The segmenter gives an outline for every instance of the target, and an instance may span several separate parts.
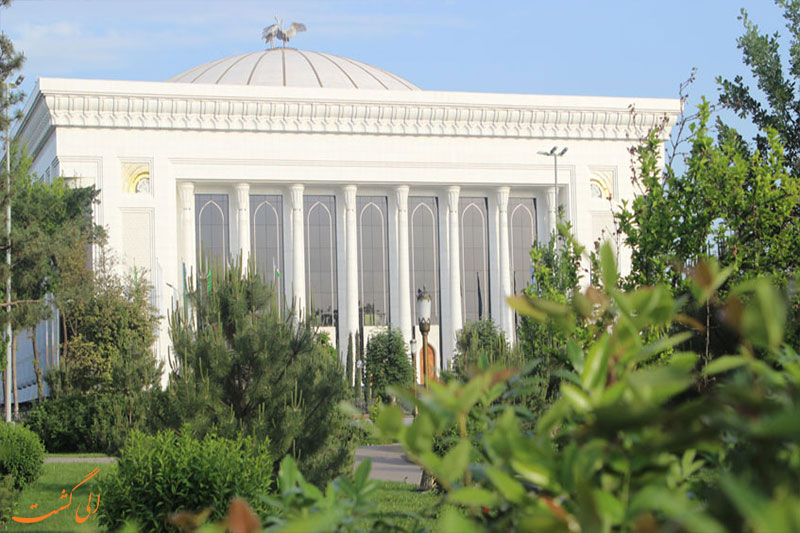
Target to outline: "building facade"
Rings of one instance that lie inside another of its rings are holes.
[[[280,48],[230,57],[199,66],[164,82],[146,82],[40,78],[17,131],[34,159],[33,170],[46,179],[58,175],[101,190],[95,220],[108,229],[109,245],[125,268],[145,269],[152,284],[154,301],[163,317],[180,297],[184,274],[198,275],[198,265],[229,258],[252,259],[264,276],[278,287],[284,302],[317,319],[345,355],[349,335],[361,328],[366,334],[391,324],[409,341],[415,322],[414,292],[425,285],[433,297],[431,342],[440,365],[452,357],[456,333],[466,321],[490,317],[513,339],[516,318],[503,299],[525,287],[530,279],[530,247],[535,240],[546,241],[555,226],[555,206],[561,204],[578,240],[588,245],[612,227],[611,207],[632,196],[629,148],[652,127],[664,122],[666,135],[680,110],[679,100],[497,94],[426,91],[391,73],[350,59],[314,52]],[[558,187],[554,183],[553,158],[537,154],[556,145],[569,149],[558,161]],[[165,319],[157,346],[160,359],[171,356]]]

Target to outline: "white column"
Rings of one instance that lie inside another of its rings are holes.
[[[291,213],[292,248],[292,300],[298,314],[298,316],[305,318],[305,253],[304,230],[304,199],[303,195],[304,185],[297,184],[290,187]]]
[[[406,343],[410,342],[412,329],[411,318],[410,274],[408,234],[409,229],[408,210],[408,200],[409,186],[402,185],[395,188],[397,211],[398,237],[397,245],[398,249],[397,260],[398,258],[399,326],[400,330]]]
[[[449,246],[449,270],[451,333],[451,345],[454,351],[456,334],[463,326],[461,291],[460,280],[460,250],[459,227],[459,206],[460,186],[450,186],[448,190]],[[453,353],[448,355],[452,359]]]
[[[556,193],[555,187],[548,187],[547,192],[548,214],[548,225],[547,223],[548,231],[547,238],[548,240],[557,229],[557,216]]]
[[[194,271],[196,264],[196,241],[194,209],[194,184],[190,182],[183,182],[178,185],[179,194],[181,203],[181,217],[180,222],[183,247],[182,245],[181,259],[183,263],[187,277],[195,275]]]
[[[238,236],[239,252],[244,272],[246,273],[251,252],[250,233],[250,223],[249,194],[250,188],[249,184],[243,183],[235,186],[237,198],[237,220]]]
[[[514,340],[514,333],[513,314],[505,300],[511,293],[510,255],[509,240],[508,211],[508,203],[510,190],[509,187],[499,187],[497,190],[497,203],[499,227],[499,257],[500,279],[503,300],[500,307],[500,317],[501,327],[505,332],[507,340],[512,344]]]
[[[359,323],[358,316],[358,301],[359,297],[358,282],[358,275],[357,232],[356,199],[357,187],[353,185],[344,186],[346,243],[345,244],[347,297],[346,302],[346,321],[349,334],[354,335],[358,330]]]

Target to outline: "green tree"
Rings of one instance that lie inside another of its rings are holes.
[[[86,269],[89,248],[85,246],[61,258],[65,267],[56,296],[62,315],[65,337],[62,343],[61,365],[47,376],[55,397],[79,394],[111,394],[130,398],[157,385],[161,374],[161,364],[157,362],[153,349],[159,318],[151,302],[150,287],[144,279],[131,277],[122,278],[116,273],[113,261],[103,248],[94,260],[93,269]]]
[[[387,403],[391,401],[391,395],[387,390],[387,386],[394,385],[407,387],[412,385],[413,379],[413,373],[409,357],[409,353],[400,331],[396,329],[389,329],[372,335],[367,342],[365,357],[366,368],[370,379],[373,398],[382,402]]]
[[[175,361],[168,392],[171,404],[178,409],[176,426],[187,420],[199,436],[215,430],[222,436],[232,437],[241,432],[259,438],[268,437],[276,469],[281,458],[290,453],[297,460],[306,477],[316,483],[323,483],[340,473],[349,472],[352,465],[352,435],[345,416],[338,408],[338,403],[350,396],[341,362],[308,322],[297,323],[294,315],[284,313],[278,304],[272,287],[261,278],[253,266],[244,274],[240,265],[232,265],[225,268],[212,268],[209,277],[187,293],[188,306],[174,309],[170,318],[170,331]],[[189,287],[194,285],[193,280],[186,280]]]
[[[21,68],[25,60],[24,55],[16,50],[11,40],[4,32],[0,32],[0,82],[2,82],[2,113],[0,113],[0,129],[4,132],[10,131],[10,108],[23,100],[24,94],[18,90],[10,90],[9,81]],[[6,185],[7,179],[5,165],[3,165],[0,186],[3,192],[0,198],[0,208],[2,215],[3,226],[5,228],[7,207],[11,201],[11,194]],[[4,374],[3,386],[6,402],[10,402],[10,395],[6,388],[7,359],[4,349],[0,355],[0,367]],[[0,238],[0,249],[4,252],[11,247],[7,233],[3,232]],[[4,330],[10,318],[10,310],[6,308],[6,312],[0,313],[0,325]],[[0,268],[0,279],[7,280],[11,275],[9,268],[4,262]],[[16,379],[12,385],[15,406],[18,412]],[[11,0],[0,0],[0,8],[6,7],[10,4]],[[12,375],[16,378],[16,357],[11,362],[13,366]],[[6,138],[5,148],[9,151],[10,139]],[[5,293],[5,283],[1,292]]]
[[[522,362],[519,351],[511,349],[503,334],[492,319],[467,322],[456,336],[456,348],[453,365],[456,374],[463,378],[467,378],[471,373],[473,368],[477,366],[485,366],[489,364],[502,364],[512,367],[520,367]]]
[[[529,379],[538,385],[530,388],[530,393],[525,401],[534,411],[539,412],[557,397],[561,371],[566,366],[567,336],[551,320],[539,321],[521,313],[517,328],[517,351],[524,360],[537,363]],[[531,284],[523,291],[526,296],[543,300],[565,303],[578,290],[582,274],[581,259],[584,249],[570,234],[570,226],[562,223],[547,244],[535,243],[530,253],[532,274]]]
[[[39,400],[43,398],[43,382],[36,336],[38,325],[52,316],[52,302],[48,301],[48,296],[58,292],[63,275],[62,271],[67,265],[63,258],[74,249],[86,249],[89,244],[102,240],[102,230],[91,221],[92,205],[98,193],[92,188],[69,188],[59,176],[47,183],[30,173],[31,158],[19,151],[15,142],[12,152],[12,254],[12,300],[17,303],[12,309],[12,320],[15,331],[29,330],[34,354],[33,363],[37,380]],[[79,268],[86,269],[85,262]]]
[[[785,161],[781,141],[774,129],[768,131],[763,148],[751,152],[741,137],[733,129],[720,125],[717,137],[712,137],[709,127],[710,110],[706,101],[699,106],[698,120],[689,124],[689,150],[680,170],[671,164],[663,165],[657,131],[652,132],[644,144],[634,150],[637,172],[633,180],[643,193],[630,202],[625,202],[616,216],[619,231],[632,252],[632,270],[626,281],[631,288],[666,283],[676,296],[688,292],[690,270],[711,255],[732,269],[730,283],[770,274],[786,290],[795,282],[795,267],[800,259],[800,225],[796,224],[796,214],[800,200],[800,177],[792,174]],[[686,309],[706,327],[703,352],[707,358],[730,349],[729,336],[714,317],[713,303],[706,301],[703,309]],[[793,342],[800,334],[800,329],[796,325],[787,337]],[[796,298],[791,304],[797,313]]]
[[[800,0],[775,0],[776,5],[782,8],[788,34],[788,54],[785,63],[780,54],[781,35],[777,32],[772,34],[762,33],[758,26],[749,17],[743,8],[739,19],[743,21],[744,33],[737,41],[738,47],[742,52],[743,60],[756,84],[755,88],[750,87],[743,76],[737,75],[733,80],[717,78],[721,93],[719,99],[723,106],[736,112],[740,117],[750,119],[761,131],[756,138],[756,146],[763,153],[770,152],[769,130],[775,130],[782,141],[786,153],[785,160],[794,175],[800,175],[800,100],[796,92],[796,81],[800,74]]]

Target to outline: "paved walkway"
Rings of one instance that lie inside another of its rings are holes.
[[[398,444],[387,445],[367,446],[357,448],[355,453],[356,467],[368,456],[372,462],[372,467],[370,479],[378,480],[404,482],[419,485],[422,470],[416,465],[410,462],[404,457],[402,447]]]
[[[398,444],[382,445],[357,447],[355,455],[355,468],[367,457],[371,458],[372,464],[370,479],[389,481],[404,482],[418,485],[421,477],[421,469],[416,465],[410,462],[404,457],[402,447]],[[116,457],[97,457],[67,456],[65,457],[44,457],[44,463],[75,463],[90,462],[108,464],[116,462]]]
[[[91,462],[105,464],[110,464],[116,462],[116,458],[107,456],[103,457],[91,457],[69,456],[64,457],[44,457],[44,463],[76,463]]]

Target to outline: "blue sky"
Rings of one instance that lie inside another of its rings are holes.
[[[351,57],[402,75],[424,89],[514,93],[673,97],[693,66],[698,68],[698,79],[691,91],[695,102],[701,93],[716,100],[715,76],[746,73],[735,41],[743,26],[737,17],[742,6],[764,30],[785,30],[779,8],[770,0],[610,0],[514,1],[396,0],[389,1],[143,0],[16,0],[0,14],[0,26],[27,55],[25,88],[29,93],[34,79],[40,76],[146,80],[162,80],[206,61],[262,48],[261,31],[276,15],[305,23],[309,30],[292,41],[293,46]]]

